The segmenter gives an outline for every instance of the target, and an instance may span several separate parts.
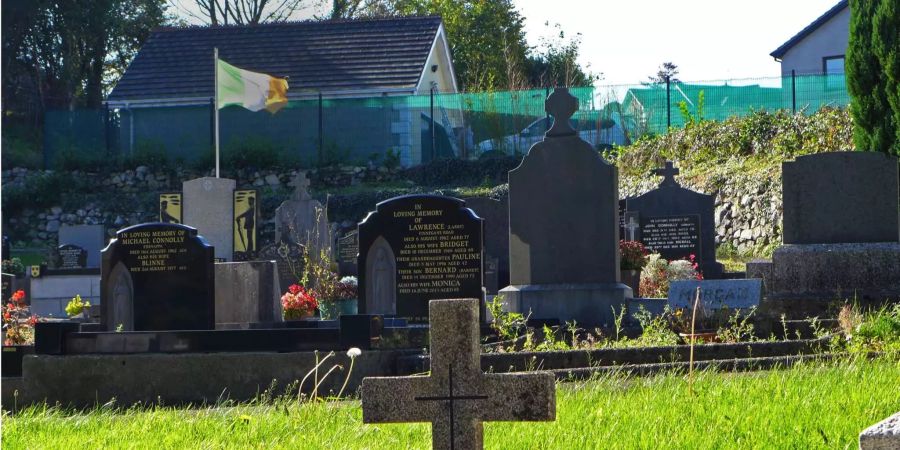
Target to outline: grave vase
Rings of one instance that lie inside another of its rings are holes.
[[[639,288],[640,282],[640,278],[641,270],[627,270],[623,269],[621,272],[621,279],[622,283],[632,288],[634,298],[635,297],[640,297]]]
[[[319,305],[320,316],[322,320],[334,320],[338,319],[340,315],[344,315],[357,314],[357,299],[342,299],[339,300],[323,302]]]
[[[301,320],[313,317],[315,310],[305,310],[301,311],[295,310],[283,310],[283,317],[285,321],[297,320]]]

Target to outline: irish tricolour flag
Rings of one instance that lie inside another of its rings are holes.
[[[255,112],[264,109],[274,113],[287,104],[287,96],[288,84],[286,79],[278,78],[266,74],[253,72],[239,68],[219,59],[217,63],[217,105],[219,109],[231,105],[238,105]]]

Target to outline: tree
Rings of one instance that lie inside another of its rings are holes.
[[[885,91],[888,103],[893,113],[893,125],[895,133],[893,148],[893,153],[900,156],[900,4],[895,1],[882,0],[875,12],[873,20],[873,49],[883,68]]]
[[[681,82],[677,77],[679,71],[677,65],[671,62],[663,62],[659,67],[657,73],[648,77],[649,84],[666,84],[668,79],[669,82]]]
[[[211,26],[234,24],[242,25],[284,21],[304,7],[304,0],[171,0],[172,4],[183,16]]]
[[[26,113],[38,119],[46,108],[99,107],[106,92],[120,73],[124,71],[152,28],[165,22],[165,0],[96,0],[92,2],[36,0],[16,0],[3,2],[3,90],[4,110],[9,114]]]
[[[332,0],[331,10],[324,16],[316,18],[323,20],[331,20],[352,19],[370,17],[378,17],[390,15],[391,10],[391,6],[388,2],[381,0]]]
[[[578,64],[577,60],[580,51],[581,33],[576,34],[573,38],[566,40],[566,35],[559,24],[555,23],[553,37],[549,38],[545,37],[541,38],[541,45],[528,56],[526,64],[527,68],[527,77],[532,87],[567,86],[590,86],[601,77],[587,71]],[[549,22],[544,24],[549,26]]]
[[[851,99],[850,108],[854,124],[854,143],[857,150],[882,152],[900,155],[900,101],[898,91],[900,87],[900,40],[898,33],[900,29],[900,17],[897,10],[896,0],[851,0],[850,8],[849,40],[846,57],[846,82]]]
[[[389,12],[393,15],[441,15],[447,33],[458,83],[467,91],[486,91],[510,88],[511,82],[509,67],[524,67],[528,48],[525,38],[522,18],[510,0],[394,0]]]

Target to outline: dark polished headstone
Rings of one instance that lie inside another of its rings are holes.
[[[664,177],[659,187],[642,195],[626,200],[626,221],[635,216],[638,226],[635,237],[652,251],[661,254],[666,260],[688,259],[690,255],[694,255],[705,278],[719,278],[723,271],[722,265],[716,261],[715,249],[715,221],[714,217],[715,201],[713,196],[693,191],[680,186],[673,177],[680,172],[667,160],[665,168],[653,170],[653,174]],[[630,230],[633,224],[625,223],[626,230]]]
[[[64,244],[59,246],[56,252],[57,259],[56,264],[56,269],[68,270],[83,269],[87,267],[88,251],[81,247],[73,244]]]
[[[631,296],[631,289],[620,283],[618,199],[618,177],[616,167],[606,162],[591,144],[581,139],[569,125],[569,119],[578,107],[577,101],[566,89],[558,88],[546,101],[546,111],[554,117],[554,123],[544,139],[533,146],[519,167],[509,172],[509,211],[510,285],[502,290],[506,309],[532,315],[533,320],[576,320],[579,324],[596,325],[612,323],[614,311],[624,306],[624,299]]]
[[[359,251],[358,231],[354,229],[339,238],[337,242],[337,259],[339,272],[341,276],[358,276],[357,260]]]
[[[466,205],[484,220],[484,250],[486,263],[496,259],[496,263],[492,268],[490,276],[492,281],[488,281],[488,270],[486,266],[485,285],[489,294],[496,294],[498,289],[507,286],[509,282],[509,206],[508,197],[504,196],[498,199],[483,197],[466,198]]]
[[[874,152],[830,152],[802,156],[782,164],[783,188],[783,244],[818,244],[900,242],[900,227],[898,215],[898,198],[900,191],[898,184],[898,161],[896,157]]]
[[[569,131],[568,117],[577,109],[577,100],[565,90],[557,89],[547,100],[548,111],[554,116],[554,124],[544,140],[533,146],[519,167],[509,172],[510,285],[573,283],[619,283],[618,247],[618,177],[616,168],[605,161],[591,145],[583,140],[573,131]]]
[[[429,300],[436,298],[457,297],[483,298],[483,220],[467,207],[465,201],[450,197],[434,195],[410,195],[392,198],[377,204],[376,211],[370,213],[359,225],[359,310],[361,314],[395,314],[416,321],[427,321]]]
[[[101,261],[101,251],[106,244],[105,225],[62,225],[59,230],[58,235],[58,243],[61,245],[72,244],[87,250],[87,259],[85,268],[99,268]]]
[[[125,330],[192,330],[215,329],[214,268],[214,249],[198,234],[196,229],[184,225],[165,223],[149,223],[136,225],[117,231],[116,236],[103,251],[101,281],[101,304],[103,308],[102,322],[107,330],[114,331],[120,326]]]

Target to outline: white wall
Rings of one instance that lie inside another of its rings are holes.
[[[804,39],[797,43],[783,56],[781,64],[782,76],[789,76],[794,69],[797,74],[824,74],[823,58],[835,56],[845,55],[849,37],[849,30],[850,8],[847,7]]]
[[[424,74],[417,90],[417,94],[421,95],[425,95],[429,94],[432,81],[437,83],[437,92],[442,93],[456,93],[457,90],[453,82],[453,77],[451,69],[450,57],[447,53],[447,46],[445,40],[445,36],[442,31],[438,35],[431,53],[425,65]],[[438,69],[433,73],[431,69],[433,65],[437,65]]]

